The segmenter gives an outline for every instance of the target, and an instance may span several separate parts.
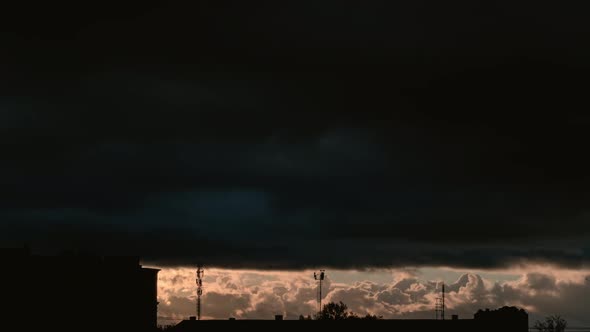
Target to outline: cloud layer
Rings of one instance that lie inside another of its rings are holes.
[[[586,279],[590,275],[588,271],[571,271],[555,269],[533,269],[510,280],[501,281],[485,278],[475,273],[465,273],[453,282],[446,283],[446,303],[448,315],[457,314],[463,318],[470,318],[479,309],[513,306],[524,308],[529,312],[531,325],[536,319],[553,314],[561,314],[569,321],[571,326],[582,326],[589,324],[586,309],[590,292],[590,285]],[[301,272],[279,272],[212,270],[205,279],[205,294],[203,300],[203,316],[209,319],[245,318],[271,319],[277,314],[285,315],[286,319],[296,319],[301,315],[313,315],[317,310],[317,286],[311,277],[311,271]],[[362,280],[336,283],[328,277],[324,284],[323,303],[343,301],[353,311],[361,315],[372,314],[390,318],[433,318],[436,297],[440,295],[441,282],[421,279],[419,269],[412,272],[392,271],[390,282],[378,282]],[[194,270],[186,269],[165,269],[160,273],[159,294],[160,303],[159,312],[161,324],[170,324],[195,314]],[[345,275],[350,272],[340,272]]]
[[[74,248],[107,253],[140,255],[151,263],[169,266],[200,263],[231,268],[300,269],[321,266],[344,268],[433,265],[476,267],[500,267],[523,261],[547,261],[570,267],[586,266],[590,257],[589,188],[587,144],[590,140],[587,90],[582,82],[588,77],[586,32],[590,31],[584,11],[562,4],[523,6],[506,0],[484,5],[466,1],[451,4],[430,0],[415,2],[367,1],[362,4],[336,1],[261,2],[259,6],[231,1],[200,1],[186,7],[145,2],[143,7],[83,10],[75,18],[54,4],[37,15],[18,5],[1,24],[6,51],[1,55],[0,135],[3,161],[0,165],[0,245],[30,244],[34,249],[52,251]]]

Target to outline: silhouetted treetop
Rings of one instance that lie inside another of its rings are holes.
[[[558,315],[547,316],[544,321],[537,320],[535,323],[534,328],[541,332],[564,332],[567,326],[567,321]]]
[[[316,320],[349,320],[353,319],[358,320],[375,320],[383,318],[380,316],[372,315],[368,314],[364,317],[360,317],[352,311],[347,311],[348,308],[346,304],[341,301],[339,303],[331,302],[323,306],[322,311],[316,315]]]

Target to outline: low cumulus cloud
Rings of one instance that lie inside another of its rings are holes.
[[[529,311],[530,322],[550,314],[561,314],[573,325],[583,325],[589,323],[585,310],[590,303],[588,299],[590,295],[589,271],[580,271],[573,273],[563,270],[528,272],[508,281],[499,281],[485,278],[475,273],[464,273],[453,282],[445,284],[447,315],[456,314],[463,318],[470,318],[479,309],[492,309],[504,306],[517,306]],[[212,270],[205,279],[205,294],[203,298],[203,315],[207,318],[225,319],[229,317],[271,319],[277,314],[282,314],[287,319],[296,319],[301,315],[313,315],[317,310],[317,285],[311,277],[311,272],[280,272]],[[336,283],[328,277],[323,286],[323,303],[341,301],[347,304],[349,309],[360,315],[370,314],[391,318],[432,318],[436,299],[440,294],[442,282],[423,280],[394,270],[391,282],[360,281],[343,283]],[[164,269],[160,275],[159,296],[160,302],[159,313],[161,323],[178,321],[195,314],[194,271],[186,269]],[[183,283],[174,282],[180,275],[186,276]]]
[[[205,290],[203,298],[203,316],[209,318],[225,319],[229,317],[244,318],[265,318],[272,317],[276,314],[282,314],[291,318],[296,318],[301,314],[310,314],[314,312],[316,305],[317,293],[314,282],[309,280],[307,274],[294,272],[282,273],[270,273],[253,271],[249,272],[209,269],[204,279]],[[181,315],[187,311],[194,315],[195,311],[196,298],[194,284],[194,271],[186,269],[164,269],[161,273],[159,281],[159,296],[160,302],[159,315],[168,320],[182,319],[188,317]],[[330,289],[330,280],[324,283],[326,290]],[[185,311],[177,310],[181,306],[185,306]]]

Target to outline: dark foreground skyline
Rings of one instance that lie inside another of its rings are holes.
[[[158,281],[159,269],[147,268],[139,264],[139,258],[130,256],[102,256],[70,252],[55,256],[36,255],[27,248],[0,248],[0,260],[7,269],[0,276],[0,283],[7,286],[3,295],[10,304],[3,309],[3,315],[8,318],[2,324],[9,330],[31,330],[52,328],[67,331],[73,330],[104,331],[156,331],[162,313],[168,309],[171,300],[162,298],[168,290],[158,294],[161,287]],[[320,313],[315,316],[299,314],[299,320],[344,320],[377,326],[408,330],[428,330],[445,327],[454,331],[490,331],[500,329],[510,332],[528,332],[529,316],[525,309],[505,306],[497,310],[481,310],[460,320],[453,294],[471,282],[471,275],[466,285],[451,284],[445,289],[445,285],[432,284],[439,291],[435,319],[391,319],[382,315],[368,314],[364,316],[353,312],[341,301],[327,303],[330,288],[334,288],[331,280],[322,269],[319,279],[314,272],[314,278],[320,280],[318,297]],[[165,330],[167,326],[174,326],[173,331],[190,331],[208,326],[200,321],[217,322],[222,321],[210,316],[216,304],[206,302],[204,307],[199,297],[197,316],[182,320],[177,324],[161,324]],[[275,320],[294,319],[293,308],[289,309],[265,300],[262,304],[275,313]],[[51,299],[51,305],[39,311],[33,298]],[[301,297],[302,293],[297,289],[283,288],[283,294],[289,297]],[[238,320],[254,321],[269,320],[268,317],[241,317],[243,312],[233,311],[240,316]],[[183,284],[182,275],[178,270],[174,276],[175,284]],[[363,300],[362,293],[352,294],[352,301]],[[236,303],[227,297],[224,305],[226,309]],[[399,285],[408,281],[401,280],[392,289],[401,294]],[[199,268],[198,279],[203,276],[203,269]],[[208,294],[215,294],[208,283]],[[38,275],[41,270],[44,276],[40,282]],[[200,316],[204,308],[209,316]],[[231,282],[231,277],[224,277],[226,283]],[[451,306],[445,306],[447,296]],[[228,320],[237,320],[233,314]],[[306,310],[303,305],[296,310]],[[167,306],[159,310],[160,305]],[[320,299],[326,300],[323,305]],[[325,287],[322,293],[322,283]]]
[[[138,265],[139,257],[103,256],[87,253],[68,252],[54,257],[36,254],[25,248],[2,249],[0,255],[5,271],[0,274],[0,282],[7,287],[4,297],[11,303],[4,309],[7,325],[21,328],[37,326],[61,326],[66,329],[87,325],[89,320],[88,312],[92,312],[92,327],[98,329],[118,326],[137,327],[174,325],[196,314],[197,295],[195,268],[167,267],[160,269]],[[430,320],[443,317],[434,310],[439,307],[444,284],[446,318],[472,319],[474,313],[485,308],[515,307],[526,310],[530,326],[548,316],[561,315],[574,328],[589,327],[590,323],[587,313],[590,270],[571,270],[550,266],[529,265],[503,270],[470,270],[439,267],[431,268],[377,269],[363,271],[353,270],[328,270],[322,285],[322,304],[344,302],[357,318],[369,316],[389,320]],[[277,315],[286,320],[297,320],[302,317],[314,317],[318,309],[318,284],[314,276],[316,271],[277,271],[222,269],[209,267],[205,269],[201,307],[202,320],[268,320]],[[33,298],[52,298],[52,306],[35,315],[34,321],[28,319],[38,306]],[[460,323],[467,329],[472,323]]]

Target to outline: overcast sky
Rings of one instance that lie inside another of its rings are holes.
[[[501,268],[521,262],[547,262],[574,269],[589,264],[590,246],[588,149],[590,125],[587,78],[589,73],[588,21],[584,11],[567,2],[507,1],[223,1],[193,1],[190,7],[145,0],[142,7],[119,5],[115,10],[97,2],[96,6],[62,7],[52,2],[34,8],[18,4],[1,12],[0,129],[2,152],[0,167],[0,240],[3,246],[29,243],[34,250],[53,251],[76,248],[97,252],[141,255],[145,261],[161,266],[178,266],[198,263],[225,268],[277,269],[442,266],[473,268]]]

